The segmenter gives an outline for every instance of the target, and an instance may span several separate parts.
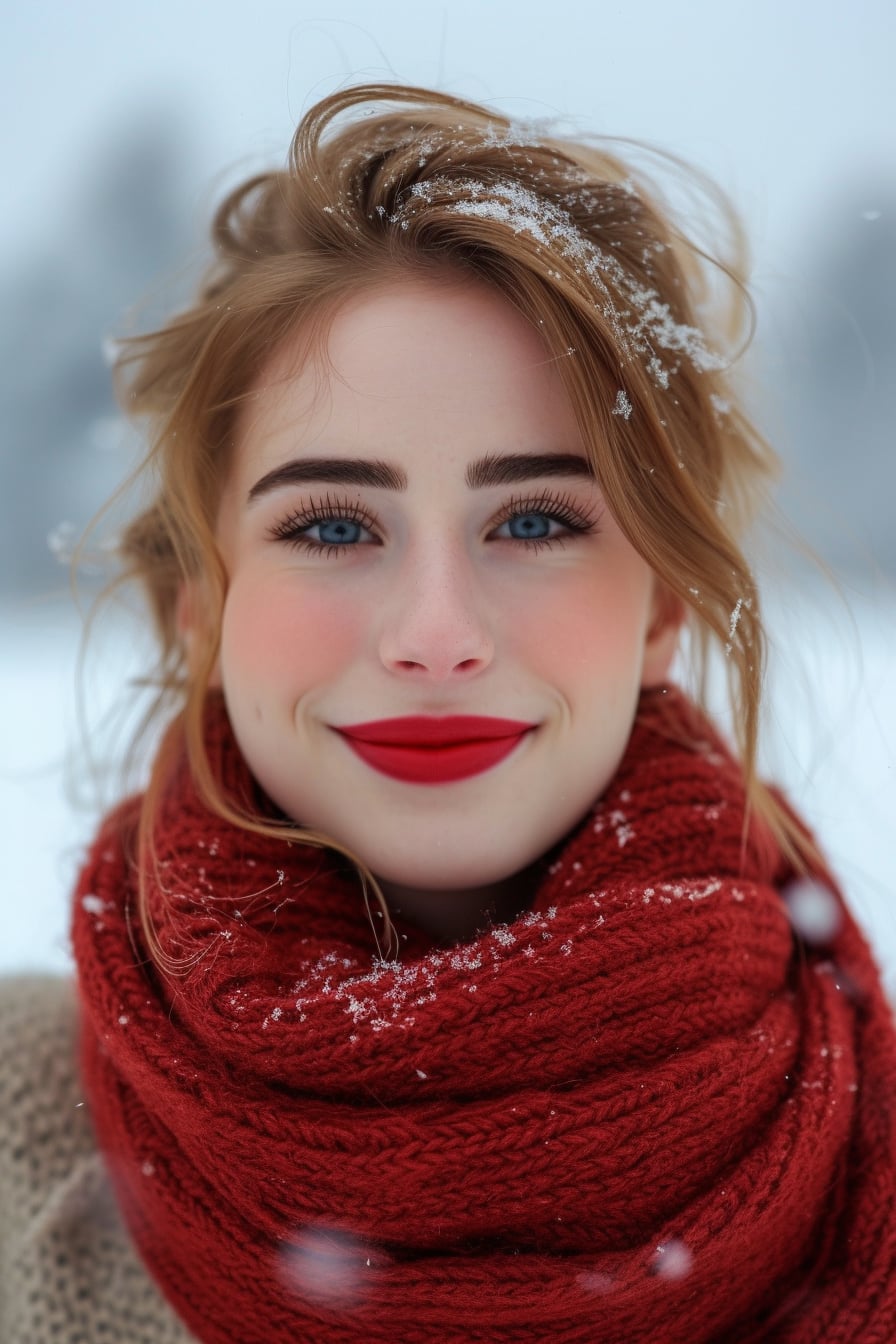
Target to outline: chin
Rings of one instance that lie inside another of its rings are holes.
[[[403,864],[385,863],[379,866],[372,862],[368,865],[379,881],[398,888],[437,892],[475,890],[503,882],[529,866],[534,858],[527,854],[497,864],[492,855],[489,861],[478,864],[467,861],[463,864],[451,863],[443,866],[433,862],[430,852],[419,863]]]

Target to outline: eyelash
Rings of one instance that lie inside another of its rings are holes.
[[[328,492],[325,501],[311,500],[305,508],[293,511],[272,527],[269,534],[274,541],[282,541],[297,549],[317,553],[323,553],[328,557],[355,548],[352,546],[318,542],[301,534],[312,526],[338,520],[356,523],[372,531],[377,527],[376,519],[357,504],[338,499],[332,500]]]
[[[357,547],[360,543],[340,544],[318,542],[302,534],[312,527],[334,521],[346,521],[358,524],[375,533],[378,527],[378,521],[359,505],[346,500],[332,499],[328,493],[325,500],[311,500],[306,507],[292,511],[270,529],[270,539],[284,542],[298,549],[329,557],[343,554]],[[592,534],[597,528],[598,518],[575,507],[569,495],[546,495],[533,497],[514,497],[501,510],[491,525],[492,531],[514,517],[530,514],[541,514],[563,525],[574,535]],[[542,549],[564,544],[570,540],[569,534],[538,538],[501,538],[522,545],[534,553]]]

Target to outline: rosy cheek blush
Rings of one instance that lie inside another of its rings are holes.
[[[596,592],[593,583],[559,584],[546,589],[537,599],[505,605],[503,614],[505,635],[508,643],[529,668],[535,670],[549,681],[563,674],[570,666],[611,662],[617,649],[626,642],[631,615],[626,623],[625,612],[615,610],[616,606],[606,593]],[[599,628],[595,628],[594,611],[603,612]]]
[[[337,676],[357,650],[363,628],[363,614],[354,602],[338,601],[317,591],[294,588],[287,596],[282,585],[272,584],[260,593],[257,586],[243,594],[237,589],[231,590],[225,614],[222,649],[225,664],[234,672],[238,669],[242,683],[256,676],[264,683],[280,679],[287,668],[291,677],[312,685]]]

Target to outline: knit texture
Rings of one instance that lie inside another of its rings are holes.
[[[0,981],[0,1323],[2,1344],[194,1344],[195,1338],[176,1315],[146,1271],[121,1220],[102,1157],[97,1150],[76,1068],[77,1000],[73,984],[46,976],[17,976]]]
[[[452,949],[436,948],[408,927],[399,963],[372,957],[370,925],[354,878],[327,853],[249,834],[215,819],[196,795],[184,757],[174,766],[158,817],[150,910],[164,951],[194,960],[188,976],[167,983],[149,959],[135,915],[133,804],[114,814],[98,839],[75,894],[73,933],[84,1013],[82,1067],[85,1090],[124,1216],[145,1263],[185,1322],[205,1344],[352,1344],[403,1341],[548,1341],[887,1344],[896,1338],[895,1029],[869,949],[826,874],[814,891],[827,920],[800,934],[787,916],[793,873],[757,825],[743,853],[741,773],[710,726],[677,694],[647,697],[619,772],[602,800],[546,861],[533,909]],[[231,797],[259,801],[218,698],[206,718],[209,758]]]

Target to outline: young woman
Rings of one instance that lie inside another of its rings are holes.
[[[4,1339],[232,1342],[353,1341],[890,1341],[896,1331],[893,1020],[871,954],[806,828],[754,769],[764,645],[758,594],[741,546],[775,460],[735,402],[723,340],[737,340],[747,302],[735,278],[683,237],[653,186],[615,151],[515,127],[487,110],[421,89],[365,87],[327,98],[301,121],[286,171],[256,176],[226,199],[214,222],[215,259],[193,304],[158,331],[125,344],[120,362],[124,407],[149,425],[152,498],[122,538],[123,571],[143,583],[159,637],[159,710],[169,718],[146,790],[106,818],[74,894],[77,1013],[65,989],[31,981],[4,990],[4,1157]],[[714,644],[728,660],[736,753],[671,677],[683,648],[700,670]],[[730,281],[731,311],[710,318],[720,276]]]

